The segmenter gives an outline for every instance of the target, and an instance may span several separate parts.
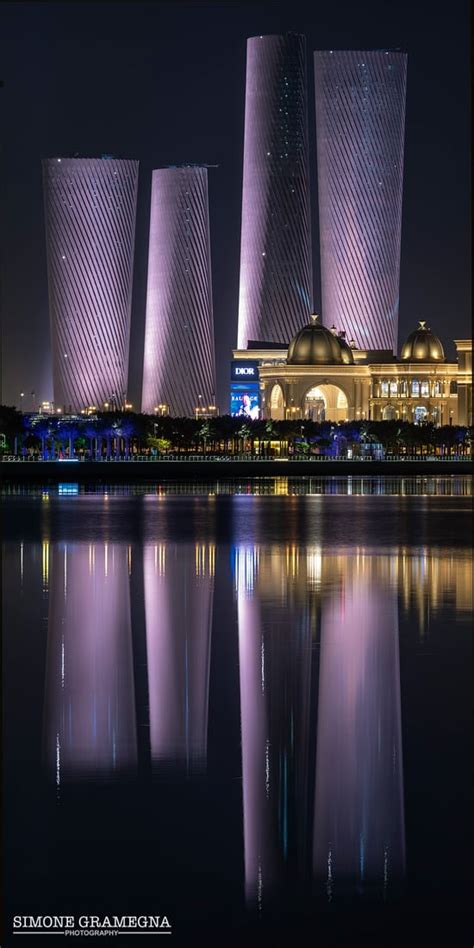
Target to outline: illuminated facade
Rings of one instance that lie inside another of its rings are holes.
[[[233,357],[237,365],[255,364],[260,391],[260,401],[263,417],[277,420],[310,418],[315,421],[388,420],[398,419],[413,422],[430,421],[437,425],[457,424],[467,426],[472,425],[472,340],[455,340],[457,361],[447,363],[441,341],[423,323],[407,338],[398,359],[389,351],[374,351],[349,348],[344,338],[320,325],[313,316],[313,323],[301,329],[285,351],[270,348],[234,350]]]
[[[168,413],[175,416],[192,417],[199,408],[212,412],[216,393],[208,197],[208,173],[206,167],[183,166],[153,170],[151,207],[142,399],[142,410],[147,413]]]
[[[304,36],[290,33],[282,36],[257,36],[247,40],[247,56],[239,304],[238,329],[238,347],[245,348],[249,339],[285,343],[312,311],[312,279],[308,153],[306,53]]]
[[[318,51],[314,53],[316,108],[319,213],[321,254],[322,307],[327,325],[346,330],[361,349],[384,349],[396,352],[399,302],[399,282],[404,150],[407,55],[401,52],[379,51]]]
[[[55,405],[67,411],[78,411],[93,406],[100,410],[107,403],[118,409],[126,402],[138,171],[138,161],[121,160],[105,156],[101,158],[56,158],[43,160],[43,175],[46,227],[51,336],[52,340],[54,394]]]

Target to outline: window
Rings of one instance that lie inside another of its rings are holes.
[[[429,396],[429,381],[424,379],[421,383],[421,395],[424,396]]]
[[[414,423],[417,424],[423,423],[427,419],[428,415],[427,409],[423,406],[417,406],[414,410]]]
[[[389,394],[389,386],[388,381],[384,380],[380,383],[381,392],[381,396],[385,396]]]
[[[420,391],[420,385],[418,380],[413,380],[411,384],[411,389],[412,395],[419,395]]]
[[[390,384],[390,395],[397,395],[398,387],[398,383],[395,381],[391,381]]]
[[[434,391],[433,389],[434,395],[438,396],[442,394],[441,385],[442,384],[438,381],[434,383]]]

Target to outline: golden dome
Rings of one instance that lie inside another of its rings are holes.
[[[349,364],[349,359],[353,362],[351,349],[346,345],[351,357],[348,357],[346,350],[341,344],[341,340],[332,332],[317,322],[318,317],[314,315],[311,323],[302,328],[290,343],[288,350],[287,363],[291,365],[302,365]]]
[[[419,327],[410,334],[404,344],[401,351],[401,361],[420,363],[445,362],[445,357],[444,348],[439,338],[426,325],[425,321],[419,321]]]

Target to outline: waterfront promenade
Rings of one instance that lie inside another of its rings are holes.
[[[285,458],[266,459],[246,457],[215,457],[191,455],[183,459],[158,459],[145,456],[133,459],[85,460],[53,460],[35,461],[3,458],[0,464],[0,479],[3,483],[92,482],[120,483],[172,479],[192,480],[196,477],[214,479],[242,477],[307,476],[392,476],[469,474],[473,472],[472,459],[446,458],[392,458],[383,460],[322,458],[313,459]]]

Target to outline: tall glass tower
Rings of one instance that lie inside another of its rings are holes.
[[[315,56],[315,75],[319,210],[321,255],[322,309],[325,324],[344,331],[360,348],[396,351],[398,318],[407,58],[405,53],[386,51],[316,51]]]
[[[304,36],[289,33],[282,36],[264,36],[247,39],[246,88],[238,334],[238,348],[245,348],[249,339],[287,344],[307,320],[312,308],[312,278],[308,157],[306,56]]]
[[[78,411],[91,405],[101,409],[106,402],[117,408],[126,400],[138,173],[139,162],[104,156],[100,158],[56,158],[43,160],[43,175],[46,227],[50,314],[53,362],[54,399],[57,406]]]
[[[152,186],[143,377],[142,410],[151,414],[158,405],[167,405],[170,414],[177,416],[193,416],[196,407],[203,408],[214,403],[216,391],[208,197],[208,173],[206,167],[183,165],[153,171]]]

